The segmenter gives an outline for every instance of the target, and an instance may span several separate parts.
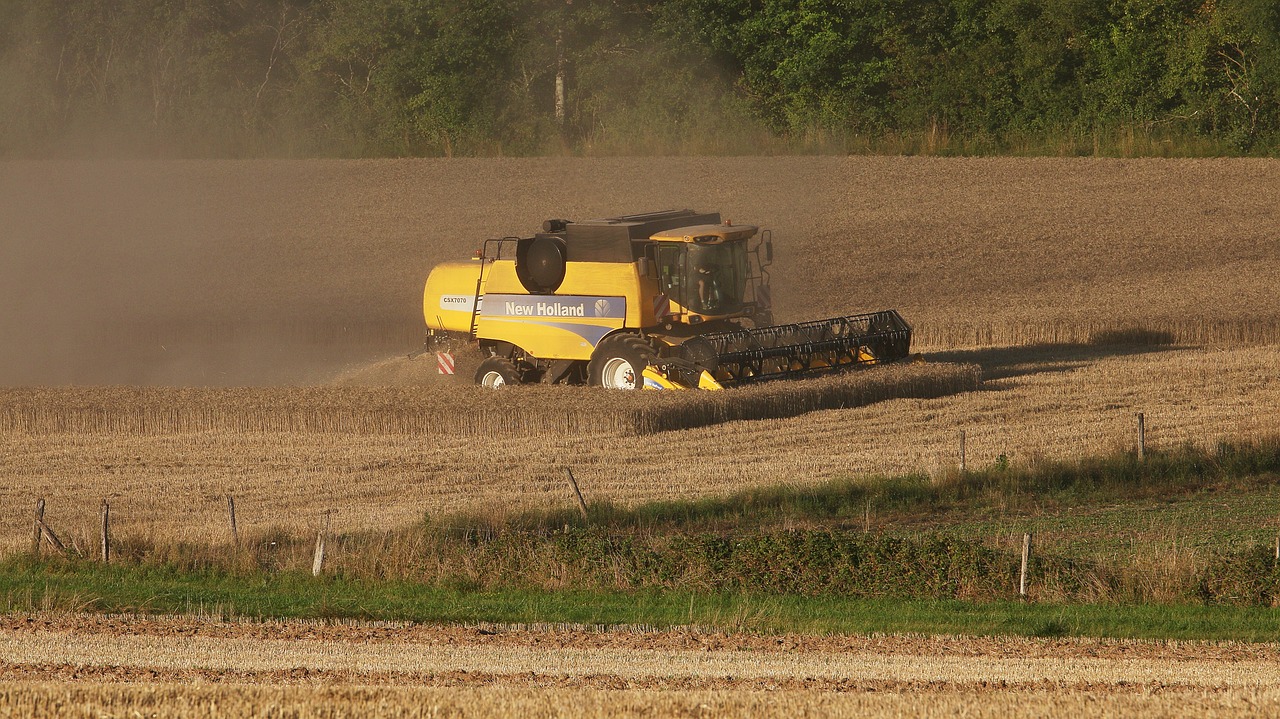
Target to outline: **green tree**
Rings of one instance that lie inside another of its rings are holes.
[[[1110,13],[1112,18],[1092,44],[1092,59],[1096,66],[1096,74],[1088,88],[1089,106],[1097,122],[1149,125],[1153,122],[1170,120],[1185,104],[1185,83],[1169,60],[1183,43],[1183,33],[1201,0],[1113,0]]]
[[[325,145],[350,148],[356,154],[446,154],[474,151],[483,146],[494,129],[494,121],[505,86],[518,25],[512,0],[468,0],[460,3],[441,0],[327,0],[308,64],[313,72],[313,108],[322,113],[324,107],[333,107],[332,121],[325,126]]]
[[[740,88],[752,101],[763,119],[776,130],[802,130],[813,126],[849,129],[884,128],[893,60],[888,48],[882,45],[892,9],[884,3],[867,0],[767,0],[718,3],[711,0],[679,0],[679,11],[693,29],[690,34],[719,54],[741,76]]]
[[[1189,114],[1202,119],[1199,126],[1208,133],[1222,137],[1244,151],[1250,151],[1268,138],[1273,148],[1280,129],[1280,7],[1267,0],[1223,0],[1219,3],[1207,3],[1198,10],[1194,31],[1185,47],[1181,66],[1190,86]]]

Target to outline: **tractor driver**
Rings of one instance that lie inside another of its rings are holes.
[[[704,311],[709,311],[718,306],[720,293],[714,270],[706,264],[699,264],[696,269],[699,300]]]

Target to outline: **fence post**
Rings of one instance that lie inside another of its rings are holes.
[[[37,501],[34,518],[33,529],[33,535],[31,547],[31,551],[32,555],[37,557],[40,555],[41,543],[41,538],[45,508],[45,500],[40,497]]]
[[[966,471],[966,430],[960,430],[959,437],[959,449],[960,471],[962,472]]]
[[[107,565],[110,561],[110,540],[109,527],[110,509],[109,502],[104,497],[101,507],[101,554],[103,563]]]
[[[1145,461],[1145,414],[1140,411],[1137,415],[1137,430],[1138,434],[1137,447],[1137,455],[1139,463]]]
[[[322,572],[325,553],[326,536],[329,529],[331,516],[334,510],[326,510],[323,512],[324,520],[322,527],[318,533],[313,564],[313,576],[319,576]]]
[[[570,483],[574,492],[582,515],[585,521],[589,521],[587,506],[574,476],[570,468],[566,466],[565,469]]]
[[[227,495],[230,524],[230,529],[235,547],[238,549],[239,543],[234,496],[230,494]]]
[[[64,553],[66,552],[66,547],[53,530],[41,519],[38,523],[39,530],[42,537],[57,550]],[[78,547],[76,547],[76,553],[81,554]]]
[[[1025,533],[1023,539],[1019,588],[1019,593],[1020,597],[1025,598],[1027,593],[1028,565],[1030,556],[1032,535],[1029,533]]]

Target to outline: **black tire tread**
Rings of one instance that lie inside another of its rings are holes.
[[[481,362],[474,377],[475,384],[482,385],[482,378],[491,371],[499,371],[507,385],[517,385],[522,383],[521,374],[514,362],[504,357],[492,356]]]
[[[644,366],[651,364],[656,355],[652,346],[638,335],[632,334],[620,334],[606,338],[595,348],[588,366],[588,383],[593,386],[602,386],[603,365],[611,357],[623,356],[633,363],[633,368],[638,372],[642,371]],[[637,390],[642,386],[642,382],[637,382]],[[636,361],[641,363],[640,367],[634,367]]]

